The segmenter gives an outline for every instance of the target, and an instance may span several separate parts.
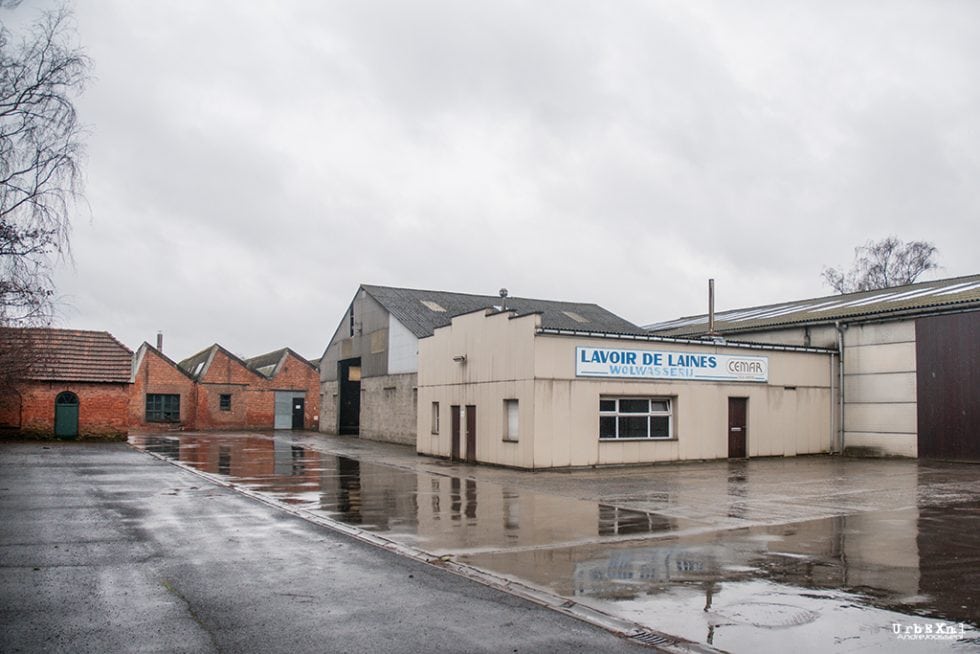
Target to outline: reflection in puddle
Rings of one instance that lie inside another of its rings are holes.
[[[725,649],[767,651],[759,642],[786,642],[782,638],[762,640],[791,629],[795,649],[802,651],[893,649],[896,645],[892,624],[936,619],[968,624],[966,639],[938,644],[941,649],[975,648],[980,614],[980,507],[976,502],[875,511],[767,526],[741,520],[742,528],[692,530],[693,519],[627,507],[629,496],[601,503],[452,475],[468,470],[462,466],[440,466],[440,475],[420,468],[385,465],[297,445],[289,437],[254,435],[181,434],[132,437],[133,444],[287,504],[377,533],[435,555],[448,554],[469,565],[527,583],[653,628]],[[749,491],[745,464],[740,461],[728,469],[719,516],[744,518],[746,505],[760,496]],[[667,509],[676,490],[644,494],[645,506]],[[938,645],[917,643],[919,652]]]

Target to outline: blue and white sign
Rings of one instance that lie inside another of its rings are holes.
[[[768,357],[754,356],[742,356],[694,352],[679,352],[609,348],[576,347],[576,377],[591,377],[635,379],[665,379],[686,380],[768,382]]]

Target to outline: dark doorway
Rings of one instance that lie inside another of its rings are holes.
[[[456,461],[460,460],[460,446],[461,442],[460,433],[460,406],[456,405],[451,405],[451,460]]]
[[[339,417],[338,432],[343,435],[359,435],[360,400],[361,374],[361,361],[360,357],[338,361]]]
[[[304,429],[305,415],[305,398],[299,397],[294,397],[292,401],[292,429],[296,430],[300,430]]]
[[[74,438],[78,436],[79,399],[77,395],[68,391],[60,392],[56,398],[55,405],[55,435],[59,438]]]
[[[916,342],[917,438],[919,457],[971,461],[980,461],[980,341],[980,311],[917,319],[915,323]]]
[[[747,398],[728,398],[728,458],[745,458],[747,454]]]
[[[466,405],[466,461],[469,463],[476,463],[477,459],[476,454],[476,407],[473,405]]]

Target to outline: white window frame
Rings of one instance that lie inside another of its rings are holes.
[[[675,398],[662,396],[599,396],[599,441],[604,442],[643,441],[652,441],[675,440],[674,414]],[[619,436],[621,426],[623,418],[641,418],[646,417],[646,436]],[[621,411],[621,404],[623,400],[630,401],[647,401],[647,412]],[[652,435],[651,423],[653,418],[667,418],[667,436]],[[602,423],[604,418],[615,418],[615,436],[603,435]],[[603,402],[614,402],[614,409],[603,410],[602,406]],[[666,403],[666,410],[655,408],[654,403]]]
[[[503,440],[506,442],[519,442],[519,399],[508,398],[503,400]]]

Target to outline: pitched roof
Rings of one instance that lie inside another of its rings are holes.
[[[852,322],[894,316],[915,315],[968,308],[980,308],[980,274],[968,276],[922,282],[903,286],[803,300],[721,312],[715,314],[715,328],[717,332],[728,334],[791,326],[800,326],[834,322],[839,320]],[[659,335],[683,337],[703,335],[708,332],[708,315],[703,314],[645,326],[645,330]]]
[[[248,367],[254,371],[268,378],[270,378],[277,374],[281,364],[290,353],[298,360],[308,365],[314,369],[318,368],[308,360],[300,356],[294,351],[287,347],[276,350],[271,352],[246,359],[245,362]]]
[[[643,329],[595,304],[556,301],[524,298],[475,295],[449,292],[367,285],[361,285],[363,289],[418,338],[430,336],[435,328],[450,324],[452,317],[487,308],[499,308],[503,306],[522,315],[532,313],[540,313],[542,317],[542,327],[546,328],[627,334],[644,334]]]
[[[30,365],[24,376],[28,379],[50,381],[96,382],[126,383],[130,381],[133,352],[107,332],[45,328],[5,328],[0,331],[0,337],[7,346],[14,348],[33,348]]]
[[[131,381],[133,381],[144,358],[146,353],[150,352],[155,354],[162,360],[173,367],[182,374],[190,379],[194,379],[187,371],[166,355],[148,342],[144,341],[138,349],[134,357]]]

